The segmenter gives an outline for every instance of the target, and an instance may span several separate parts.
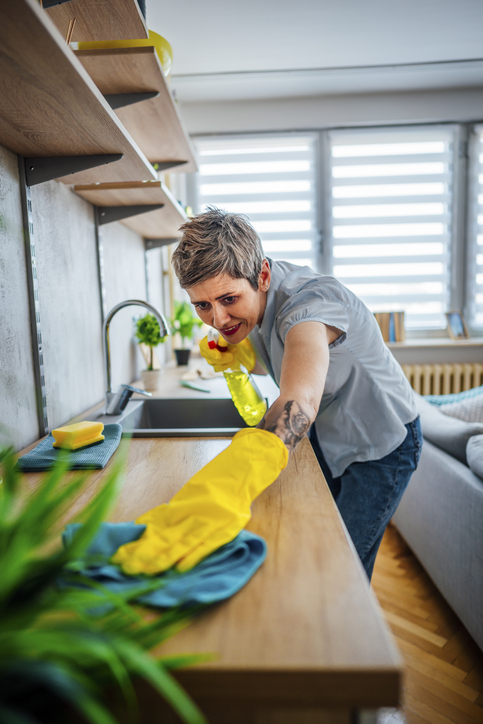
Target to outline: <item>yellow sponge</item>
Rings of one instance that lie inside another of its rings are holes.
[[[55,441],[53,444],[53,448],[62,448],[70,450],[75,450],[100,441],[104,440],[104,435],[102,434],[104,427],[103,423],[99,423],[86,421],[64,426],[51,431]]]

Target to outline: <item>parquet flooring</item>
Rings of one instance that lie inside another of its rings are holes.
[[[405,670],[402,706],[397,710],[382,711],[379,720],[383,724],[476,724],[483,724],[483,654],[445,601],[394,526],[390,525],[386,532],[377,558],[372,581],[372,585],[405,662]]]

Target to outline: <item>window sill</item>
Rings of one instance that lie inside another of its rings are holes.
[[[456,341],[448,337],[428,337],[426,338],[410,338],[402,342],[387,343],[388,347],[393,355],[400,364],[468,364],[481,363],[483,359],[482,349],[483,345],[483,337],[473,337]]]
[[[387,345],[390,349],[432,348],[441,347],[445,348],[450,347],[477,347],[483,345],[483,337],[472,337],[465,339],[455,340],[448,337],[435,337],[433,338],[410,338],[400,342],[388,342]]]

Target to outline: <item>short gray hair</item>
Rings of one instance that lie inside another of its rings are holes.
[[[227,212],[210,205],[206,211],[192,218],[181,226],[182,237],[172,257],[172,263],[181,287],[185,289],[224,273],[234,278],[246,278],[253,288],[257,291],[259,275],[262,269],[264,257],[260,239],[246,216]]]

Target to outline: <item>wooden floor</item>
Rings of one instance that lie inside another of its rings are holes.
[[[405,681],[402,709],[382,711],[379,720],[382,724],[423,724],[483,724],[483,654],[461,624],[394,527],[389,525],[376,561],[372,584],[405,662]]]

